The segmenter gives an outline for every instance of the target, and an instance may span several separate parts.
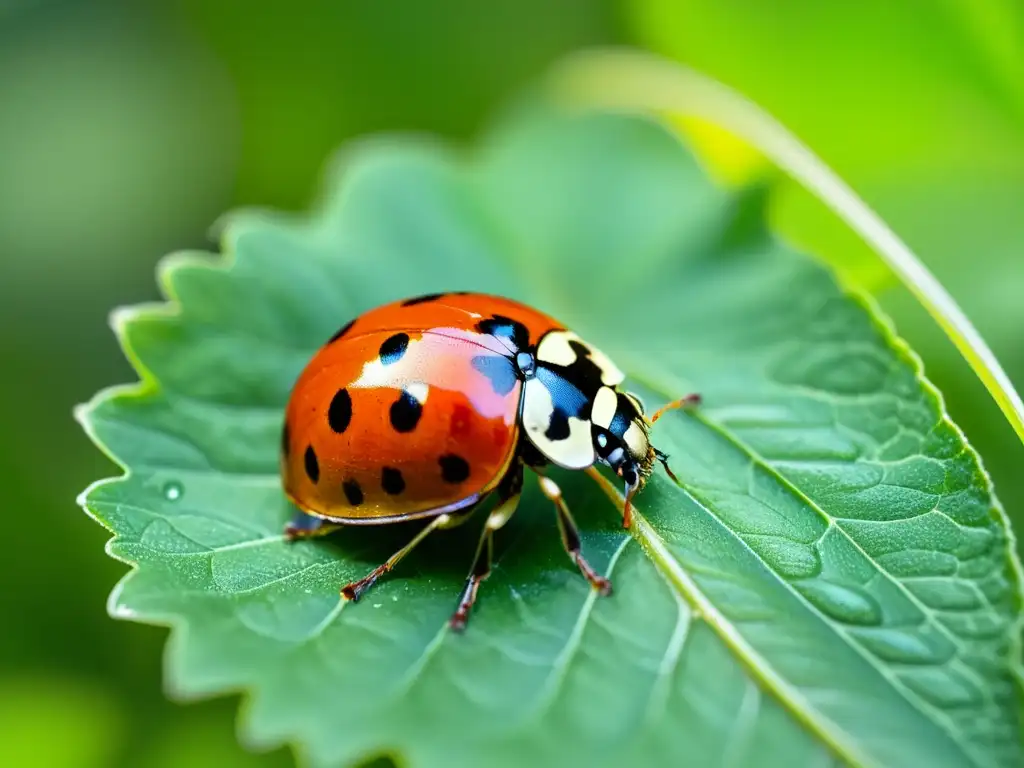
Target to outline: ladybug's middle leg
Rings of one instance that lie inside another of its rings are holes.
[[[456,631],[464,630],[468,618],[469,612],[476,600],[479,585],[490,574],[493,555],[493,533],[504,526],[515,512],[520,500],[524,472],[522,463],[518,462],[507,473],[499,485],[497,490],[499,501],[489,515],[483,529],[476,553],[473,565],[455,611],[449,621],[451,628]]]
[[[363,578],[345,585],[340,591],[343,597],[354,602],[382,576],[390,571],[408,554],[434,530],[452,528],[464,522],[474,510],[472,508],[464,511],[442,514],[431,519],[430,523],[420,530],[412,540]]]
[[[612,585],[609,579],[599,576],[581,553],[581,543],[578,529],[564,500],[559,486],[549,478],[540,474],[538,478],[541,490],[556,506],[558,524],[563,544],[570,557],[578,566],[582,574],[592,586],[602,595],[610,595],[612,591]]]

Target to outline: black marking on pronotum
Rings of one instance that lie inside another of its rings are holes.
[[[550,440],[555,441],[565,440],[570,437],[571,432],[568,417],[562,410],[556,408],[551,414],[549,424],[545,432],[545,437]]]
[[[405,353],[409,342],[409,336],[405,333],[396,333],[388,338],[381,346],[379,352],[381,363],[385,365],[390,365],[400,360]]]
[[[309,478],[314,484],[318,483],[320,473],[318,460],[314,448],[310,444],[306,449],[304,456],[304,465],[306,473]]]
[[[385,466],[382,470],[381,486],[385,492],[390,495],[397,495],[402,493],[406,489],[404,478],[400,470],[395,468]]]
[[[358,482],[353,479],[348,479],[342,484],[343,491],[350,505],[354,506],[358,506],[363,503],[364,498],[362,490]]]
[[[331,429],[336,433],[341,434],[346,430],[350,423],[352,415],[352,401],[347,389],[342,388],[338,390],[332,399],[328,409],[328,422]]]
[[[331,336],[327,343],[329,344],[333,343],[339,339],[347,333],[355,323],[355,319],[350,321],[339,330],[335,334]]]
[[[574,338],[567,343],[576,355],[576,359],[569,366],[560,366],[564,377],[582,391],[588,399],[593,400],[598,390],[603,386],[602,379],[602,369],[591,359],[589,347]]]
[[[417,305],[418,304],[432,302],[446,295],[446,294],[442,292],[440,293],[431,293],[408,299],[402,302],[401,306],[405,307]]]
[[[545,387],[551,395],[553,406],[563,411],[568,415],[588,419],[594,397],[588,397],[585,391],[581,390],[577,383],[564,374],[564,369],[550,368],[545,365],[538,365],[535,376]]]
[[[469,477],[470,469],[468,462],[460,456],[453,454],[447,454],[439,458],[439,464],[441,468],[442,477],[445,482],[453,484],[461,483]]]
[[[514,367],[507,358],[496,355],[479,355],[472,358],[471,363],[474,369],[488,378],[495,393],[502,396],[509,394],[516,385],[517,379]]]
[[[480,332],[509,340],[516,351],[526,349],[529,344],[529,336],[526,327],[521,323],[502,315],[494,315],[493,317],[478,322],[477,328]]]
[[[416,426],[422,414],[422,405],[410,392],[403,390],[396,401],[391,405],[389,414],[392,427],[397,431],[402,433],[411,432]]]

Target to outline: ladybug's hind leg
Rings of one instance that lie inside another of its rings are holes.
[[[295,515],[285,527],[284,532],[286,539],[293,540],[311,538],[327,535],[342,526],[301,511],[297,511]]]
[[[572,560],[576,563],[582,574],[592,586],[602,595],[610,595],[612,591],[612,585],[609,579],[599,576],[582,554],[579,532],[567,505],[564,500],[559,486],[549,478],[543,475],[539,475],[539,482],[542,492],[555,504],[559,529],[564,547]]]
[[[475,558],[457,607],[449,622],[452,630],[459,631],[464,629],[471,609],[476,600],[479,584],[490,575],[493,556],[493,533],[504,526],[516,510],[520,501],[524,470],[521,463],[517,462],[508,472],[498,487],[499,501],[489,515],[482,531]]]

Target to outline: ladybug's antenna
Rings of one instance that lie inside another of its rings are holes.
[[[667,404],[658,409],[650,418],[651,425],[655,422],[668,411],[683,408],[695,407],[701,403],[701,395],[692,393]]]

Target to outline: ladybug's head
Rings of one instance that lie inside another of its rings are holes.
[[[659,453],[649,442],[649,424],[644,414],[643,404],[634,394],[616,391],[612,409],[612,399],[607,396],[602,408],[595,405],[592,429],[595,453],[598,459],[609,466],[625,482],[627,493],[634,493],[643,487],[651,473],[655,460],[660,458]]]

